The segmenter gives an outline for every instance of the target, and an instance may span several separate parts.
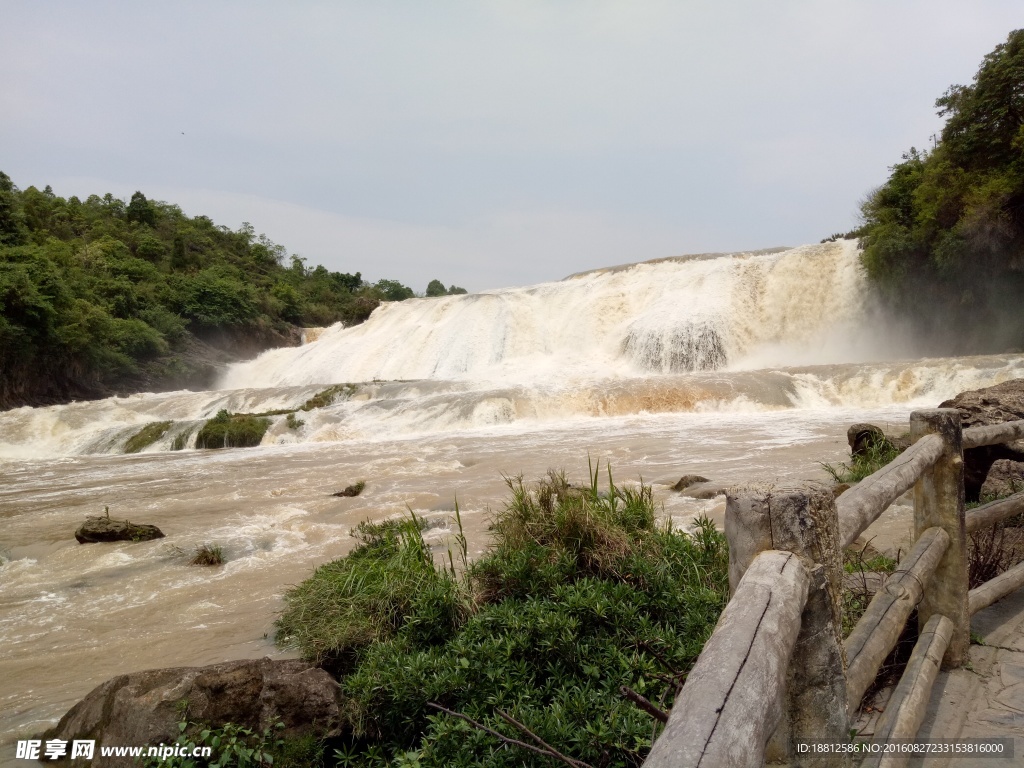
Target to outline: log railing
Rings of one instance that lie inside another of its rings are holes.
[[[967,577],[967,534],[1024,512],[1024,492],[964,513],[963,449],[1024,439],[1024,420],[962,430],[958,410],[938,409],[911,413],[911,448],[835,500],[830,489],[816,485],[783,488],[761,484],[728,492],[725,529],[730,551],[729,575],[732,597],[675,702],[664,732],[652,747],[646,766],[761,766],[767,760],[798,766],[852,766],[851,757],[797,749],[810,741],[848,742],[852,714],[897,641],[911,613],[917,610],[920,633],[908,665],[873,736],[877,741],[916,737],[939,667],[959,667],[967,661],[970,615],[1024,586],[1024,563],[969,592]],[[915,543],[896,571],[887,578],[846,640],[841,633],[842,553],[896,500],[913,487]],[[890,755],[862,765],[902,766],[899,756]]]

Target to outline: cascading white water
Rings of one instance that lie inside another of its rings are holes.
[[[277,349],[230,368],[218,391],[152,394],[46,408],[22,408],[0,414],[0,459],[122,452],[128,440],[147,424],[172,420],[173,426],[145,452],[161,452],[190,442],[203,422],[223,409],[241,414],[295,409],[330,383],[353,382],[359,386],[335,405],[305,413],[289,424],[283,414],[274,415],[263,444],[373,439],[488,428],[519,423],[525,428],[569,419],[690,411],[761,411],[785,408],[882,407],[897,403],[933,405],[957,392],[1024,375],[1024,357],[1017,355],[885,363],[889,330],[871,317],[871,297],[852,241],[783,250],[676,258],[594,271],[540,286],[384,304],[360,327],[316,329],[301,347]]]
[[[767,344],[805,351],[789,361],[780,355],[773,365],[850,361],[845,349],[826,349],[823,341],[838,328],[858,326],[866,310],[866,289],[853,240],[779,251],[669,259],[580,274],[559,282],[523,288],[385,304],[364,324],[352,328],[332,327],[314,343],[299,348],[273,350],[248,363],[233,365],[221,383],[223,389],[375,380],[462,379],[533,383],[559,378],[604,378],[742,367],[744,358]]]

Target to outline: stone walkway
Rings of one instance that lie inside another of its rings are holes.
[[[918,738],[931,739],[998,737],[1014,737],[1014,758],[966,757],[915,759],[909,765],[925,768],[1005,768],[1024,765],[1024,589],[1019,591],[972,617],[972,638],[985,644],[971,644],[969,665],[962,669],[939,673],[925,717]],[[869,735],[876,717],[862,724],[862,734]]]

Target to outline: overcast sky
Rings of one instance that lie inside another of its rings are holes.
[[[19,187],[51,185],[60,196],[110,192],[126,199],[135,189],[235,229],[245,221],[316,265],[401,280],[420,292],[433,277],[474,290],[547,281],[589,268],[678,254],[803,244],[856,225],[857,204],[911,145],[926,146],[941,126],[933,102],[951,83],[969,83],[983,56],[1024,23],[1021,0],[960,2],[880,0],[601,2],[597,0],[409,2],[48,2],[0,0],[0,166]]]

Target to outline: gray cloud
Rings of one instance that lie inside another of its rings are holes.
[[[912,143],[921,147],[941,125],[931,105],[949,84],[969,81],[982,57],[1020,23],[1017,2],[857,2],[710,3],[522,2],[240,3],[182,4],[8,2],[0,35],[0,165],[20,186],[52,184],[59,195],[143,191],[235,228],[245,220],[316,264],[405,280],[420,291],[433,276],[474,289],[555,279],[579,269],[685,252],[740,249],[812,241],[855,223],[856,203]]]

